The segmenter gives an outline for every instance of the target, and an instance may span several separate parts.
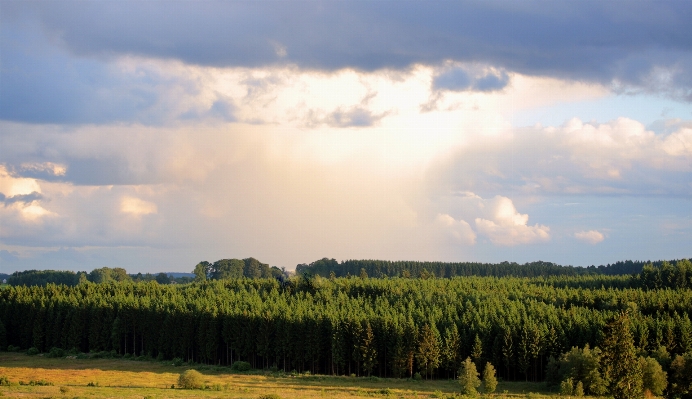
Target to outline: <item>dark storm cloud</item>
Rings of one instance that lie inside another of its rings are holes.
[[[291,64],[310,69],[333,70],[344,68],[371,70],[383,68],[404,69],[415,63],[438,65],[449,60],[489,65],[510,72],[615,84],[621,92],[658,92],[680,100],[692,101],[692,38],[688,25],[692,17],[692,3],[685,1],[661,2],[552,2],[536,1],[514,2],[387,2],[383,1],[363,2],[82,2],[62,1],[58,2],[2,2],[0,16],[2,66],[0,92],[0,119],[36,123],[105,123],[123,121],[157,124],[177,118],[184,119],[210,117],[234,121],[233,106],[220,101],[207,111],[170,109],[168,88],[175,86],[194,95],[198,88],[182,81],[172,81],[151,71],[123,72],[110,63],[117,56],[128,55],[178,60],[195,65],[252,67]],[[462,71],[455,76],[439,76],[434,85],[441,89],[490,91],[500,89],[508,82],[507,75],[488,75],[483,79],[471,79],[465,88]]]
[[[653,66],[689,65],[692,42],[688,24],[692,17],[692,4],[684,1],[668,2],[555,2],[537,1],[515,2],[377,2],[169,2],[164,4],[153,2],[47,2],[34,4],[47,31],[77,54],[88,55],[136,54],[179,59],[189,63],[220,66],[236,65],[257,66],[287,61],[307,68],[334,69],[349,67],[370,70],[381,68],[403,68],[413,63],[437,63],[448,59],[492,63],[518,72],[608,81],[615,77],[628,82],[641,82]]]

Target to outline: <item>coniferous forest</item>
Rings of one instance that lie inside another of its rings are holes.
[[[112,279],[98,284],[83,278],[78,284],[12,285],[0,290],[0,347],[36,348],[41,353],[56,348],[86,352],[110,351],[119,354],[227,365],[242,359],[256,368],[328,374],[410,378],[418,373],[422,378],[455,378],[467,358],[480,370],[490,362],[503,380],[545,381],[566,390],[582,389],[588,394],[612,393],[616,397],[626,397],[633,392],[617,393],[617,366],[632,361],[627,372],[639,373],[639,389],[660,390],[682,398],[692,392],[692,262],[684,260],[643,265],[639,273],[620,275],[601,273],[545,273],[530,277],[497,277],[492,275],[440,276],[439,268],[400,269],[397,276],[382,272],[379,277],[368,277],[375,269],[363,266],[375,261],[360,261],[358,272],[301,267],[302,275],[291,277],[261,273],[255,279],[244,276],[223,279],[213,265],[205,262],[196,282],[175,285]],[[630,361],[617,357],[631,351]]]

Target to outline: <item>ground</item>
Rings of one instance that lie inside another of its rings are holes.
[[[274,394],[283,399],[302,398],[327,398],[331,399],[367,397],[413,398],[450,397],[459,392],[458,384],[452,380],[418,381],[413,380],[299,375],[295,376],[266,373],[232,373],[229,368],[197,365],[174,367],[171,362],[141,361],[121,359],[98,359],[48,358],[41,356],[28,356],[23,353],[0,353],[0,376],[6,376],[13,385],[0,387],[0,396],[23,398],[246,398],[259,398],[263,395]],[[514,382],[501,382],[493,398],[514,397],[548,398],[552,396],[542,384]],[[194,390],[172,389],[180,373],[189,368],[196,368],[204,375],[205,383],[210,389]],[[19,385],[30,381],[52,384],[44,386]]]

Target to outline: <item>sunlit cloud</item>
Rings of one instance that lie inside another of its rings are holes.
[[[575,233],[574,236],[579,240],[593,245],[602,242],[605,238],[604,234],[596,230],[591,230],[587,231],[580,231]]]

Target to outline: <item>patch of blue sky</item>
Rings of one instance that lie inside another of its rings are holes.
[[[575,102],[565,102],[515,113],[512,117],[511,122],[515,127],[533,126],[539,123],[544,126],[558,126],[575,117],[585,122],[605,123],[620,117],[624,117],[641,122],[650,129],[656,130],[655,121],[673,119],[692,120],[692,104],[658,96],[641,94],[633,95],[622,94],[609,96],[599,99],[592,99]]]

